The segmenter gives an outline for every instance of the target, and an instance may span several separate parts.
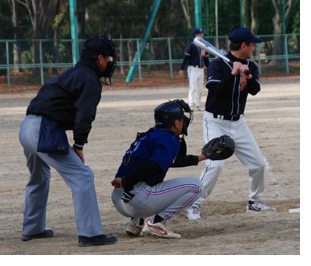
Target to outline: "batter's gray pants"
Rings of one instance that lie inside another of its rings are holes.
[[[235,149],[234,153],[244,166],[248,167],[249,177],[249,192],[248,196],[250,200],[258,200],[262,197],[264,190],[265,173],[266,161],[261,152],[255,139],[246,124],[243,117],[236,121],[231,121],[214,118],[212,113],[206,112],[205,111],[203,119],[203,134],[204,142],[207,143],[212,139],[225,134],[233,138],[235,145]],[[206,160],[206,167],[202,172],[200,178],[204,186],[202,187],[203,192],[201,196],[193,205],[198,206],[202,205],[203,203],[210,194],[215,186],[218,179],[223,170],[225,160],[220,160],[216,161]]]
[[[135,195],[127,204],[121,198],[124,191],[123,188],[115,188],[112,194],[112,201],[119,212],[123,215],[128,217],[143,218],[155,215],[156,214],[166,220],[175,215],[201,195],[201,188],[203,185],[198,177],[182,177],[165,181],[154,186],[150,186],[144,182],[141,182],[135,185],[133,190],[129,191]]]
[[[73,148],[69,147],[69,153],[65,155],[61,154],[49,154],[37,152],[37,147],[38,143],[40,127],[42,116],[27,115],[21,125],[19,138],[24,150],[30,174],[29,182],[26,186],[24,209],[24,213],[23,234],[30,235],[39,233],[45,231],[46,221],[46,208],[48,199],[50,179],[50,166],[56,169],[70,188],[72,193],[78,235],[89,237],[97,235],[103,234],[94,183],[94,176],[92,170],[87,166],[83,164],[81,160],[75,152]]]

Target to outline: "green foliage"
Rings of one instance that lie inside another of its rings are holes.
[[[118,38],[122,35],[125,38],[140,38],[145,28],[149,15],[154,0],[107,0],[103,1],[89,0],[77,0],[79,29],[79,38],[83,39],[101,33],[109,33],[114,38]],[[174,37],[191,36],[192,31],[195,26],[194,19],[194,1],[190,0],[183,0],[189,9],[188,12],[191,17],[191,29],[187,29],[187,22],[181,4],[180,0],[163,0],[160,5],[150,36],[153,37]],[[60,6],[59,12],[55,12],[56,8],[56,1],[51,1],[47,12],[45,32],[41,34],[46,38],[53,38],[56,25],[58,25],[58,38],[70,38],[70,21],[68,0],[59,0]],[[218,0],[218,20],[219,36],[226,36],[235,28],[241,25],[240,10],[240,0]],[[273,26],[272,19],[275,13],[271,0],[262,0],[257,2],[257,7],[259,30],[255,33],[262,35],[273,34]],[[1,0],[0,3],[0,23],[7,26],[0,28],[0,39],[8,39],[13,38],[13,31],[11,15],[11,9],[8,1]],[[25,8],[21,4],[17,4],[18,22],[18,39],[32,38],[32,27],[28,13]],[[201,1],[202,11],[202,19],[203,27],[206,31],[208,21],[209,32],[211,36],[215,35],[215,0]],[[286,33],[300,33],[300,0],[294,0],[288,21],[286,21]],[[206,13],[206,1],[208,4],[208,19]]]

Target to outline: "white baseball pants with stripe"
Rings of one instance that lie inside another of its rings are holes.
[[[133,187],[135,188],[129,192],[135,195],[127,204],[121,198],[124,192],[123,188],[115,188],[112,193],[112,201],[119,212],[123,215],[128,217],[143,218],[155,215],[156,214],[165,220],[170,218],[178,213],[188,205],[198,198],[201,194],[202,182],[196,177],[182,177],[165,181],[154,186],[150,186],[144,182],[140,182]]]
[[[212,113],[205,112],[203,118],[203,134],[204,142],[207,143],[212,139],[225,134],[231,137],[235,142],[235,154],[244,166],[248,168],[249,178],[249,191],[248,198],[251,200],[258,200],[262,197],[264,189],[264,184],[266,163],[265,159],[261,153],[256,141],[246,124],[243,116],[237,121],[221,120],[223,119],[214,118]],[[210,160],[206,160],[206,167],[202,172],[200,178],[203,184],[203,191],[200,198],[192,205],[196,206],[200,206],[211,193],[219,177],[223,170],[225,160],[220,160],[214,161]]]
[[[201,96],[204,84],[204,68],[200,68],[191,66],[188,66],[187,70],[188,74],[189,84],[188,103],[191,109],[195,109],[195,107],[200,107],[201,105]]]

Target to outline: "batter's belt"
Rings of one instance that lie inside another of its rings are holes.
[[[215,118],[224,120],[237,121],[242,117],[243,117],[243,114],[229,116],[227,115],[221,115],[213,113],[213,117]]]

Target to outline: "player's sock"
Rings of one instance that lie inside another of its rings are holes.
[[[158,215],[154,215],[156,216],[152,219],[152,223],[156,223],[164,221],[163,220],[163,218]]]

